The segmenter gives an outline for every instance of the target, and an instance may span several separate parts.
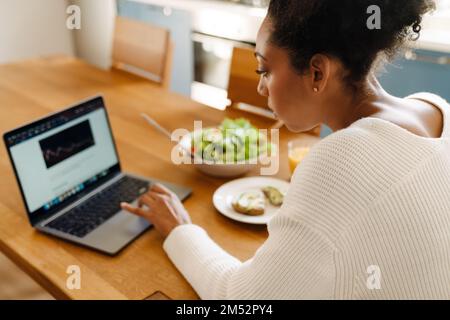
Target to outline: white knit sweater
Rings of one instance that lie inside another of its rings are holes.
[[[269,237],[250,260],[242,262],[227,253],[214,242],[201,227],[192,224],[179,226],[170,233],[163,246],[170,258],[202,299],[450,299],[450,108],[444,100],[434,95],[423,93],[408,97],[432,102],[440,108],[444,116],[444,130],[441,138],[422,138],[390,122],[374,118],[363,118],[344,130],[338,131],[316,145],[296,170],[284,204],[268,225]]]

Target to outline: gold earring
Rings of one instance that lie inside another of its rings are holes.
[[[318,92],[320,90],[316,87],[312,89],[315,91],[313,92]]]

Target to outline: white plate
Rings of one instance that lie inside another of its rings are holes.
[[[272,186],[278,189],[283,193],[286,194],[290,184],[286,181],[274,178],[266,177],[250,177],[248,178],[234,180],[223,185],[216,190],[213,196],[213,203],[217,210],[225,216],[231,219],[241,222],[252,224],[267,224],[280,207],[276,207],[272,205],[266,200],[266,204],[265,213],[260,216],[251,216],[242,214],[235,211],[232,206],[232,203],[235,198],[244,192],[260,190],[264,187],[268,186]]]

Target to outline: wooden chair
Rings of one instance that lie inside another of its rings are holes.
[[[168,30],[149,24],[124,18],[117,16],[115,22],[115,29],[113,45],[112,63],[112,67],[118,69],[133,73],[159,83],[165,88],[169,88],[172,59],[173,45],[170,40],[170,34]]]
[[[267,107],[267,98],[259,95],[257,91],[257,87],[259,82],[260,76],[256,74],[255,70],[257,69],[257,61],[255,58],[253,48],[241,48],[235,47],[233,50],[228,89],[228,98],[231,102],[230,106],[236,108],[270,118],[275,119],[273,112]],[[320,126],[307,133],[317,136],[320,136]],[[281,121],[277,121],[271,128],[280,128],[284,125]]]

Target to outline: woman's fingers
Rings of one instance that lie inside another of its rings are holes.
[[[154,203],[159,203],[164,200],[169,200],[172,198],[168,195],[159,193],[152,191],[148,191],[144,196],[144,197],[148,197],[148,201],[154,201]]]
[[[142,217],[151,222],[156,229],[165,237],[178,225],[191,222],[188,214],[183,206],[174,193],[173,193],[164,187],[156,184],[146,193],[139,198],[137,206],[134,206],[128,203],[121,203],[121,206],[124,210]]]
[[[151,208],[152,204],[153,202],[154,204],[154,199],[150,197],[148,193],[143,195],[138,199],[138,204],[141,209],[144,205],[150,208]]]
[[[170,198],[171,197],[150,191],[140,197],[138,201],[139,207],[146,206],[149,208],[153,208],[157,209],[161,207],[161,206],[165,200],[169,200]]]
[[[153,183],[150,189],[151,192],[154,192],[167,195],[169,196],[173,193],[169,189],[162,185],[158,183]]]
[[[127,211],[131,213],[139,216],[144,217],[147,215],[145,210],[141,208],[132,206],[132,205],[128,204],[130,203],[123,202],[120,204],[122,209]]]

